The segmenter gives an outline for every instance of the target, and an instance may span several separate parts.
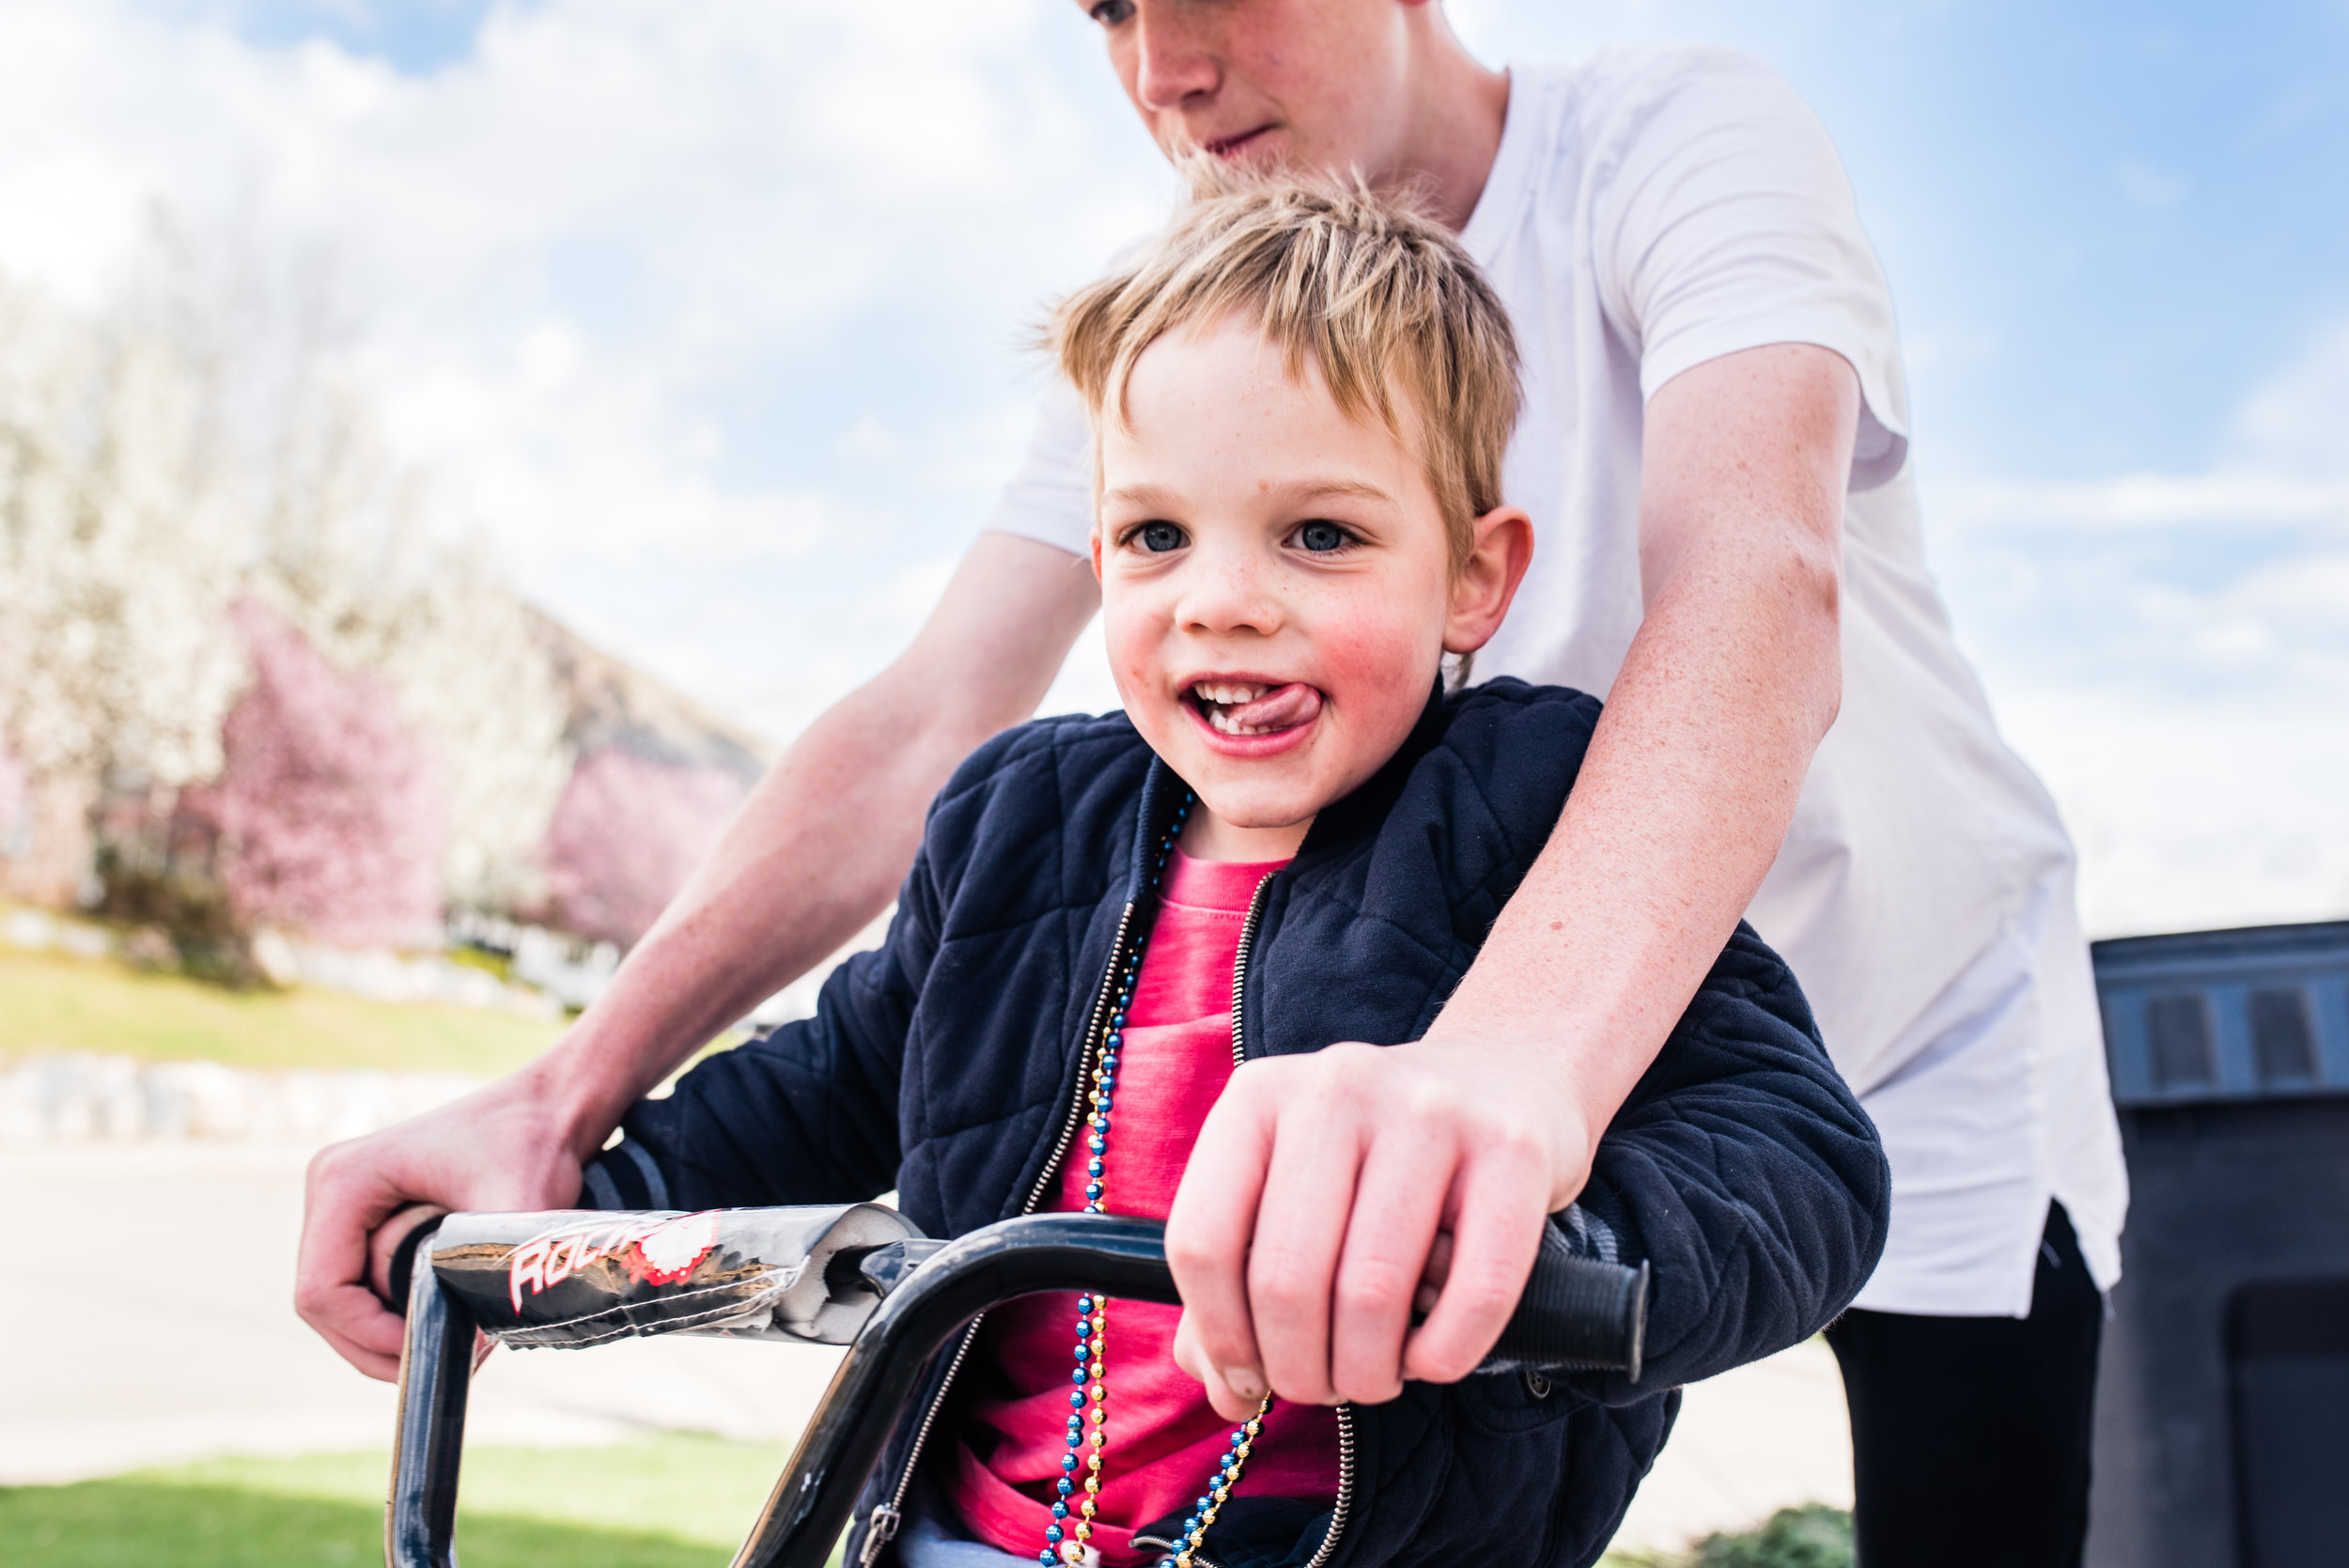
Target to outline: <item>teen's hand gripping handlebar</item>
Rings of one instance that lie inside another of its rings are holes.
[[[848,1350],[733,1568],[822,1568],[930,1358],[976,1314],[1020,1296],[1050,1291],[1098,1291],[1118,1298],[1177,1303],[1159,1222],[1101,1215],[1039,1215],[1007,1220],[943,1244],[924,1239],[893,1210],[851,1207],[716,1211],[706,1215],[594,1213],[451,1216],[418,1247],[407,1295],[407,1329],[385,1550],[391,1568],[454,1568],[455,1511],[464,1416],[476,1327],[510,1343],[583,1346],[634,1334],[693,1332],[848,1343]],[[1551,1223],[1521,1302],[1484,1368],[1610,1371],[1640,1375],[1649,1271],[1576,1256]]]

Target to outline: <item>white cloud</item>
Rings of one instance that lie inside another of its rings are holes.
[[[1102,69],[1075,64],[1097,47],[1072,8],[1047,0],[916,0],[880,9],[805,0],[708,0],[692,6],[568,0],[490,10],[471,57],[417,76],[322,42],[260,47],[206,21],[104,0],[15,0],[0,22],[0,267],[93,304],[159,201],[231,244],[325,246],[365,325],[360,350],[400,454],[427,468],[450,524],[485,530],[531,592],[625,651],[779,734],[882,662],[921,613],[1019,452],[1031,381],[1016,340],[1045,296],[1081,278],[1163,207],[1172,184]],[[787,684],[697,629],[690,604],[763,587],[775,594],[767,656],[790,664]],[[840,617],[819,608],[877,594],[906,597],[894,614]],[[832,630],[819,650],[791,630],[815,612]]]
[[[2325,523],[2349,524],[2349,476],[2334,479],[2312,478],[2256,466],[2237,465],[2197,474],[2134,473],[2090,479],[2030,482],[1990,479],[1950,486],[1936,511],[1936,521],[1959,528],[2059,527],[2090,530]]]
[[[2337,478],[2349,475],[2349,320],[2341,320],[2313,334],[2306,349],[2276,375],[2252,391],[2234,418],[2232,433],[2236,442],[2295,472],[2329,474]]]
[[[2243,395],[2224,434],[2218,461],[2200,472],[2143,472],[2032,484],[1982,478],[1950,487],[1938,499],[1937,523],[1983,528],[2060,526],[2102,530],[2228,523],[2324,525],[2349,535],[2349,320],[2340,320],[2310,334],[2302,349]]]
[[[2245,395],[2211,469],[2043,484],[1983,482],[1950,487],[1934,517],[1958,523],[1948,555],[1955,574],[2002,584],[1980,598],[1998,613],[1965,624],[2009,736],[2050,783],[2081,845],[2083,912],[2098,934],[2347,916],[2349,909],[2349,323],[2312,335],[2304,350]]]
[[[2349,916],[2349,815],[2341,804],[2349,785],[2349,722],[2341,707],[2319,713],[2292,701],[2216,702],[2119,688],[2007,692],[1999,705],[2008,737],[2038,767],[2058,800],[2081,852],[2081,912],[2092,935],[2104,936]]]
[[[2182,177],[2164,173],[2137,159],[2124,158],[2118,161],[2114,170],[2115,178],[2123,196],[2131,205],[2145,208],[2170,207],[2185,199],[2189,193],[2189,182]]]
[[[1066,0],[912,0],[882,8],[816,0],[552,0],[493,7],[471,54],[419,75],[324,44],[256,45],[177,0],[11,0],[0,13],[0,268],[95,305],[160,200],[237,245],[324,244],[339,260],[397,449],[433,473],[443,516],[488,537],[533,593],[586,632],[782,737],[903,644],[1018,454],[1034,374],[1013,345],[1038,303],[1151,221],[1170,185]],[[2104,930],[2349,910],[2337,800],[2349,764],[2349,323],[2326,331],[2243,400],[2220,452],[2202,468],[2030,480],[1937,471],[1929,431],[1921,444],[1935,552],[2009,732],[2049,777],[2082,839],[2090,916]],[[1462,31],[1498,57],[1646,34],[1730,37],[1751,8],[1621,0],[1564,12],[1454,0]],[[1911,356],[1918,373],[1998,353],[2016,323],[1948,323]],[[1097,708],[1114,701],[1095,637],[1087,638],[1046,706]],[[2147,198],[2186,194],[2159,169],[2116,173]]]

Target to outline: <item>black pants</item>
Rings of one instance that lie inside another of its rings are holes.
[[[1852,1310],[1826,1331],[1845,1381],[1854,1437],[1859,1568],[2078,1568],[2087,1524],[2093,1391],[2104,1308],[2063,1209],[2052,1203],[2039,1256],[2030,1314],[2027,1319],[1936,1317]]]

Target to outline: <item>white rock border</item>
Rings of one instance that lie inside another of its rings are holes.
[[[271,1072],[232,1068],[206,1061],[160,1062],[92,1052],[41,1052],[0,1064],[0,1145],[201,1140],[316,1146],[376,1131],[461,1096],[486,1080],[463,1074],[301,1070]]]

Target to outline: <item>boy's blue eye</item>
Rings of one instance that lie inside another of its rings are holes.
[[[1164,552],[1178,549],[1185,542],[1182,529],[1169,521],[1154,520],[1143,524],[1138,531],[1136,536],[1144,550],[1153,552]]]
[[[1101,0],[1089,8],[1089,13],[1096,22],[1106,27],[1118,25],[1130,18],[1133,11],[1132,0]]]
[[[1315,552],[1328,552],[1341,548],[1348,541],[1345,531],[1332,522],[1317,520],[1306,522],[1299,528],[1298,536],[1299,542],[1305,550]]]

